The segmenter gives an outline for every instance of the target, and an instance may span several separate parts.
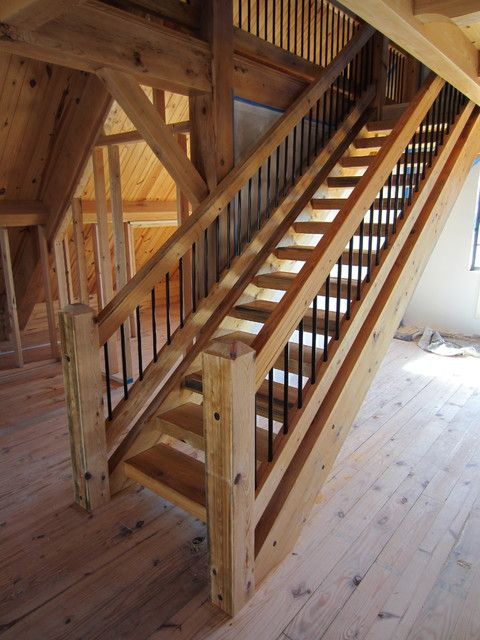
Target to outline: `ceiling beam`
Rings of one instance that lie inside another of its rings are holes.
[[[179,144],[176,137],[165,123],[160,114],[137,82],[131,77],[126,74],[108,69],[101,69],[97,73],[104,82],[109,92],[122,108],[131,121],[176,183],[182,192],[195,207],[208,195],[208,188],[204,181]]]
[[[458,24],[466,26],[480,22],[480,8],[478,0],[414,0],[414,14],[420,18],[432,16],[436,17],[440,16],[449,18],[453,20]]]
[[[123,201],[123,216],[124,222],[132,222],[134,223],[145,222],[163,223],[169,226],[177,226],[177,205],[176,201]],[[96,203],[94,200],[81,199],[82,206],[83,218],[85,224],[97,224]],[[110,201],[107,201],[107,207],[108,223],[112,222],[111,216],[112,214]]]
[[[108,146],[120,144],[129,144],[141,142],[145,142],[145,141],[141,134],[136,129],[131,131],[128,131],[109,135],[103,134],[99,136],[96,142],[96,146]],[[180,122],[170,123],[166,125],[174,134],[183,133],[190,133],[190,121],[178,121]]]
[[[85,2],[87,0],[3,0],[0,4],[0,22],[9,24],[25,30],[34,30],[40,27],[44,24],[58,17],[72,8]]]
[[[4,200],[0,202],[0,227],[24,227],[40,225],[46,225],[48,218],[48,212],[42,202],[38,201],[12,201]]]
[[[423,23],[414,15],[411,0],[341,0],[344,5],[423,63],[466,95],[477,104],[480,104],[479,61],[479,52],[463,33],[459,27],[452,22],[442,23],[440,29],[438,23]]]
[[[211,91],[211,55],[207,43],[97,1],[89,0],[87,4],[73,7],[63,16],[47,23],[35,31],[24,30],[8,23],[0,23],[0,50],[10,53],[93,73],[104,67],[131,74],[143,84],[165,88],[185,95],[191,91],[206,92]]]

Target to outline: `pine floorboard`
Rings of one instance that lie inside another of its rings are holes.
[[[147,640],[310,640],[350,638],[373,640],[475,640],[480,636],[480,360],[444,359],[421,352],[415,344],[394,341],[372,386],[330,476],[291,555],[258,588],[252,600],[233,621],[208,603],[206,526],[139,486],[132,487],[91,516],[73,506],[68,439],[60,364],[49,363],[17,372],[0,373],[0,640],[108,639]]]

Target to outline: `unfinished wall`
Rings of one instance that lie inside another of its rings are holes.
[[[448,332],[480,336],[480,271],[470,271],[473,227],[476,209],[480,172],[480,162],[477,161],[472,168],[455,204],[442,234],[415,292],[405,316],[405,324],[421,327],[427,326]]]

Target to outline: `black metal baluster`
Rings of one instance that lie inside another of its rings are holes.
[[[396,170],[396,182],[394,202],[393,223],[392,230],[393,235],[396,233],[397,225],[398,208],[399,194],[401,179],[401,158],[397,161]]]
[[[385,241],[384,245],[386,249],[389,244],[389,233],[390,219],[391,203],[392,181],[392,174],[390,174],[388,178],[387,197],[386,213],[385,234]],[[395,188],[397,189],[397,180]]]
[[[267,173],[266,196],[266,219],[270,218],[271,200],[271,157],[269,154],[267,162]]]
[[[257,185],[258,189],[257,198],[257,230],[260,230],[261,226],[261,205],[262,175],[262,168],[260,165],[258,172],[258,178]]]
[[[167,340],[167,344],[171,344],[171,332],[170,309],[170,275],[167,271],[165,278],[166,298],[166,320]],[[205,295],[209,294],[207,291]]]
[[[325,286],[325,298],[324,321],[324,329],[323,327],[324,334],[323,357],[324,362],[328,361],[329,335],[329,324],[330,292],[330,274],[326,277]]]
[[[347,288],[347,298],[346,319],[349,320],[350,318],[351,307],[352,293],[352,286],[353,264],[353,248],[354,238],[352,237],[349,243],[348,258],[348,265]]]
[[[155,288],[152,288],[151,293],[151,309],[152,319],[152,341],[153,357],[153,361],[156,362],[158,357],[157,350],[157,340],[156,317],[156,297]]]
[[[276,150],[276,154],[275,175],[275,202],[274,206],[278,208],[279,202],[279,186],[280,152],[280,145],[278,145]]]
[[[292,187],[293,187],[295,183],[296,167],[295,168],[296,162],[296,158],[297,136],[297,125],[295,125],[293,131],[293,138],[292,159],[292,168],[291,183]]]
[[[384,188],[382,187],[379,193],[379,214],[377,224],[377,236],[375,258],[375,263],[378,267],[379,263],[381,242],[381,228],[383,216],[383,194]]]
[[[311,383],[314,384],[316,380],[316,349],[317,327],[318,303],[317,295],[313,298],[312,317],[312,328],[311,351]]]
[[[285,196],[288,190],[288,158],[289,140],[289,136],[287,135],[285,139],[285,144],[284,167],[284,172],[283,191],[283,195]]]
[[[197,306],[197,280],[196,257],[196,246],[195,242],[192,246],[192,281],[191,285],[192,295],[192,309],[195,313]]]
[[[141,325],[140,310],[140,306],[137,306],[135,311],[136,317],[136,326],[137,348],[137,354],[139,375],[139,379],[143,381],[143,361],[142,346]]]
[[[368,282],[370,282],[371,276],[372,261],[373,245],[373,238],[374,216],[374,212],[375,206],[373,203],[370,208],[369,224],[368,231],[368,260],[366,280]]]
[[[273,395],[274,373],[273,368],[269,371],[268,378],[268,462],[271,462],[273,459],[273,438],[274,434],[273,427]]]
[[[288,434],[289,403],[289,343],[287,342],[284,348],[284,365],[283,400],[283,433]]]
[[[359,229],[359,252],[357,276],[357,286],[356,299],[359,300],[361,299],[361,284],[362,280],[363,260],[363,247],[364,225],[364,220],[362,219]]]
[[[183,328],[184,324],[184,281],[183,262],[183,258],[179,258],[179,305],[180,323],[180,327]]]
[[[252,238],[252,182],[252,178],[250,178],[248,182],[248,202],[247,215],[248,219],[247,228],[247,242],[250,243]]]
[[[415,132],[413,136],[412,143],[412,148],[410,166],[409,186],[408,197],[408,205],[410,206],[412,202],[413,197],[414,177],[415,160],[416,154],[416,149],[417,133]]]
[[[112,413],[111,385],[110,378],[109,356],[108,349],[108,342],[103,345],[104,352],[105,372],[106,391],[107,401],[107,416],[109,421],[111,421],[113,416]]]
[[[227,236],[226,240],[227,260],[227,267],[230,268],[231,264],[231,202],[227,206]]]
[[[341,305],[342,283],[342,255],[337,262],[337,284],[336,299],[335,322],[335,340],[339,340],[340,334]]]
[[[300,167],[299,176],[303,175],[303,166],[304,144],[305,122],[305,117],[302,117],[301,123],[301,127],[300,132],[301,132],[300,141]]]
[[[215,220],[215,228],[214,226],[215,232],[215,279],[218,284],[220,277],[220,215]]]
[[[121,350],[122,368],[123,390],[123,396],[126,401],[128,398],[128,381],[126,353],[125,333],[124,326],[123,322],[120,326],[120,338]]]
[[[237,200],[237,251],[236,256],[240,255],[242,248],[242,203],[241,190],[239,190]]]
[[[204,229],[204,247],[203,260],[204,266],[203,270],[204,280],[204,297],[207,297],[208,293],[208,281],[209,271],[208,258],[209,250],[208,233],[208,229]]]
[[[304,326],[304,320],[302,319],[298,327],[299,340],[298,343],[298,370],[297,393],[297,406],[299,409],[302,408],[303,402],[303,358]]]

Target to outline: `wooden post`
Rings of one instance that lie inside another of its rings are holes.
[[[116,291],[118,292],[128,283],[127,270],[126,249],[123,218],[123,205],[121,189],[121,172],[119,150],[118,145],[113,145],[108,148],[108,157],[112,219],[114,250],[114,262],[116,285]],[[124,322],[125,349],[126,365],[126,373],[129,381],[133,381],[132,368],[132,357],[130,343],[131,330],[129,317]]]
[[[63,239],[55,239],[54,244],[55,272],[56,270],[57,279],[58,297],[60,310],[67,306],[69,304],[68,293],[68,288],[65,261],[65,256],[63,246]]]
[[[0,227],[0,250],[2,262],[2,267],[4,276],[9,325],[11,338],[14,347],[16,363],[18,367],[23,367],[24,362],[23,357],[16,299],[11,258],[8,230],[4,227]]]
[[[48,326],[52,357],[58,359],[60,354],[57,337],[55,314],[50,276],[50,265],[48,247],[45,228],[40,224],[37,228],[42,272],[45,301]]]
[[[211,600],[231,616],[237,613],[254,592],[254,522],[253,518],[255,491],[255,394],[254,380],[255,374],[254,352],[249,346],[237,341],[229,343],[215,343],[203,355],[204,423],[206,450],[207,522],[208,529],[211,593]]]
[[[136,261],[134,237],[134,232],[129,222],[124,222],[124,233],[126,249],[127,280],[129,280],[136,274]],[[134,312],[130,317],[130,337],[135,338],[137,334],[136,329],[136,318]]]
[[[97,303],[97,307],[100,312],[102,305],[103,296],[102,287],[102,270],[100,258],[100,253],[98,241],[97,224],[92,224],[91,227],[94,259],[95,269],[95,280]]]
[[[69,242],[68,229],[63,239],[63,247],[64,259],[65,271],[67,287],[68,300],[70,304],[76,303],[73,287],[73,283],[71,269],[71,262]]]
[[[103,148],[96,148],[92,154],[97,220],[97,235],[99,251],[99,261],[101,266],[100,275],[102,281],[101,285],[102,299],[101,309],[113,298],[113,279],[109,236],[106,194],[104,160]],[[108,341],[110,373],[118,373],[119,367],[117,345],[117,340],[114,335]]]
[[[388,56],[389,40],[380,33],[376,33],[374,37],[374,80],[377,89],[375,98],[373,105],[376,111],[376,116],[378,120],[382,120],[383,109],[385,102],[385,96],[387,84],[388,60]]]
[[[184,315],[188,316],[192,309],[192,284],[190,275],[192,267],[192,254],[190,250],[183,256],[183,272],[184,276],[183,293]],[[189,205],[188,200],[182,193],[177,185],[176,193],[177,211],[177,223],[179,227],[188,220],[189,214]],[[183,134],[178,134],[177,139],[179,144],[187,154],[187,137]]]
[[[85,304],[68,305],[59,315],[59,321],[62,351],[62,360],[71,450],[71,454],[76,503],[88,510],[95,509],[110,500],[108,465],[100,363],[98,327],[95,320],[94,311]]]
[[[77,261],[77,271],[79,286],[79,298],[81,303],[89,305],[89,298],[87,274],[85,251],[85,243],[83,219],[82,205],[80,199],[73,199],[72,204],[72,212],[73,236]]]

